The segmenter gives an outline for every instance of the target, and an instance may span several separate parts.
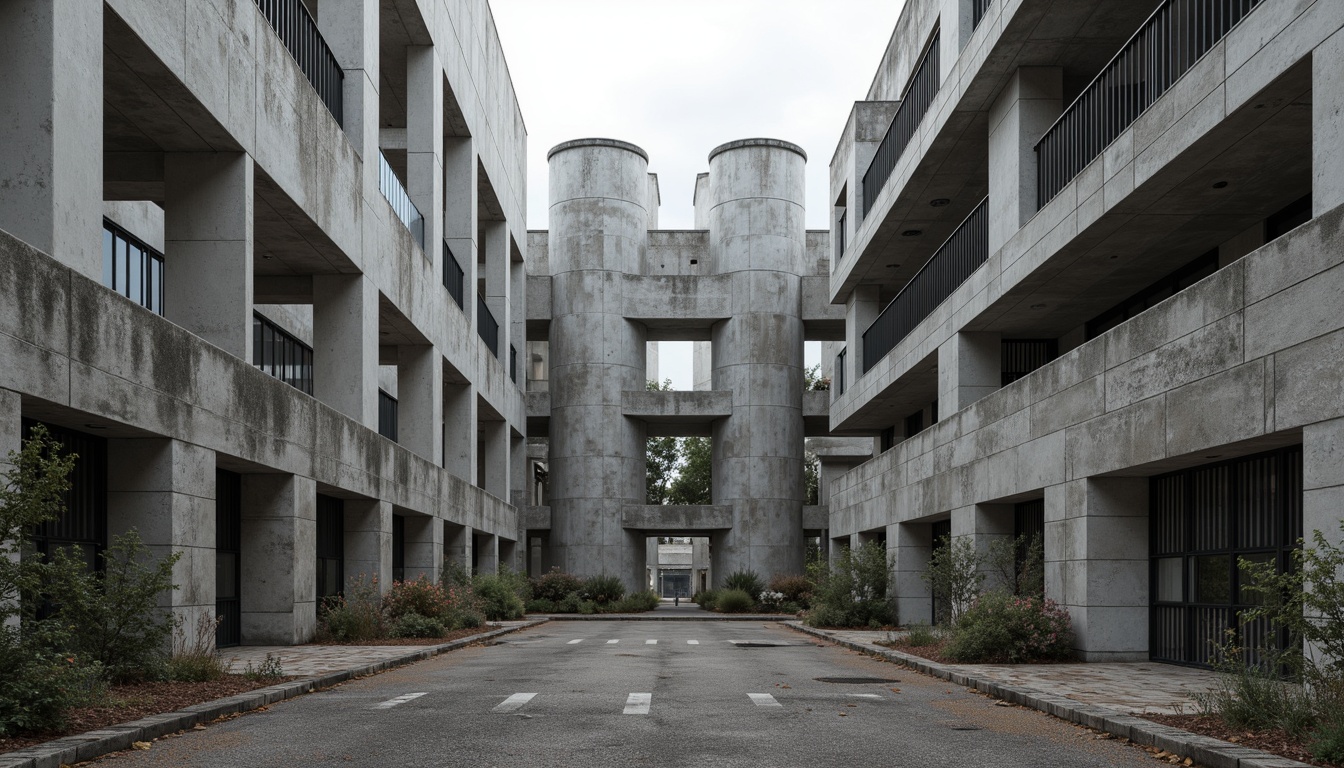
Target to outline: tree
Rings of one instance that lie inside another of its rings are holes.
[[[816,505],[820,503],[819,496],[819,469],[817,456],[812,451],[805,451],[804,460],[805,504]]]
[[[669,493],[680,459],[678,441],[676,437],[649,437],[646,444],[646,504],[659,505],[669,503]],[[661,385],[653,381],[646,382],[648,391],[672,391],[672,381],[668,379]]]
[[[707,505],[712,503],[712,442],[710,438],[699,437],[683,438],[681,444],[683,459],[679,475],[672,481],[669,492],[669,503],[681,505]]]
[[[805,391],[829,391],[830,387],[830,379],[821,375],[821,365],[818,363],[810,368],[804,369]]]

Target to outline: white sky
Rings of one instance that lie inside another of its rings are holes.
[[[660,228],[692,229],[695,174],[708,170],[708,152],[724,142],[751,137],[779,138],[801,145],[808,154],[807,227],[829,228],[829,163],[854,101],[864,98],[905,0],[490,0],[528,132],[528,228],[545,229],[548,225],[547,150],[566,140],[598,136],[631,141],[649,152],[651,172],[658,173],[661,193]],[[662,372],[679,389],[690,389],[690,343],[664,344],[661,349]],[[809,343],[807,364],[815,363],[820,351]]]

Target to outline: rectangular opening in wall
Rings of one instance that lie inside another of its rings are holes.
[[[1090,340],[1174,296],[1216,272],[1218,268],[1218,249],[1214,248],[1157,281],[1086,323],[1086,338]]]
[[[217,468],[216,473],[215,529],[216,569],[216,647],[228,647],[241,645],[241,575],[242,571],[241,552],[241,475]]]
[[[316,501],[316,596],[320,607],[323,598],[342,596],[344,584],[344,504],[342,499],[317,494]]]
[[[103,284],[160,316],[164,314],[164,256],[109,220],[104,219],[103,240]]]
[[[1001,345],[1001,386],[1005,386],[1031,373],[1053,360],[1057,357],[1058,343],[1056,339],[1003,339]]]
[[[107,545],[108,530],[107,511],[107,441],[102,438],[62,427],[23,418],[21,427],[25,441],[30,439],[34,429],[41,425],[59,446],[62,455],[74,455],[78,457],[68,478],[69,487],[63,495],[64,511],[55,519],[41,524],[33,532],[31,541],[34,553],[49,558],[59,549],[72,550],[92,572],[102,567],[100,555]]]
[[[313,350],[260,313],[254,313],[253,327],[252,364],[264,372],[309,395],[313,394]]]
[[[378,394],[379,418],[378,430],[379,434],[394,442],[398,442],[398,400],[390,395],[385,391],[380,389]]]
[[[945,550],[951,546],[951,521],[947,520],[931,522],[931,540],[933,548]],[[937,625],[946,623],[950,618],[951,607],[945,599],[941,599],[936,592],[932,592],[931,605],[932,603],[931,623]]]
[[[400,515],[393,515],[392,522],[392,578],[396,581],[405,581],[405,545],[406,541],[405,518]]]

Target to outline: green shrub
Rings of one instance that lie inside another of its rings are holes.
[[[73,548],[58,550],[45,589],[50,601],[53,619],[73,628],[66,647],[73,655],[98,662],[110,680],[117,682],[162,678],[177,618],[171,612],[159,607],[160,598],[177,586],[172,583],[172,568],[181,555],[176,553],[163,558],[155,558],[133,527],[127,533],[114,537],[110,546],[100,555],[103,566],[101,573],[92,574],[85,570],[83,557]]]
[[[996,662],[1019,663],[1072,658],[1073,633],[1068,613],[1051,599],[1017,597],[1001,591],[992,591],[979,597],[954,626],[945,653],[955,661],[971,663]]]
[[[629,594],[616,604],[616,612],[629,613],[636,613],[650,611],[656,609],[660,602],[658,594],[649,590]]]
[[[369,578],[362,574],[350,582],[344,595],[325,598],[319,608],[317,637],[318,641],[351,642],[363,642],[385,637],[386,633],[381,597],[376,577]]]
[[[713,589],[707,589],[696,593],[693,599],[703,610],[710,611],[716,610],[717,602],[720,592]]]
[[[1332,719],[1323,723],[1311,734],[1310,747],[1313,757],[1322,761],[1339,764],[1344,764],[1344,713],[1338,711]]]
[[[482,600],[485,618],[490,621],[514,620],[520,618],[525,610],[524,600],[519,594],[513,579],[505,574],[479,574],[473,580],[473,587],[477,596]]]
[[[896,623],[895,601],[888,598],[887,592],[892,570],[884,548],[879,542],[867,542],[857,548],[842,550],[833,567],[820,560],[809,563],[809,572],[815,585],[811,600],[811,608],[803,620],[811,626],[842,627],[879,627]]]
[[[68,710],[96,699],[103,689],[101,669],[97,663],[56,650],[67,638],[54,623],[45,621],[17,626],[0,626],[0,669],[6,670],[0,676],[0,736],[10,736],[27,732],[56,730],[65,727]]]
[[[487,622],[484,614],[473,609],[457,609],[452,613],[448,627],[453,630],[477,628],[482,626]]]
[[[761,578],[755,571],[743,570],[728,575],[724,581],[724,588],[728,590],[741,590],[751,597],[754,604],[765,589],[764,583]]]
[[[598,613],[599,606],[595,601],[589,600],[583,600],[578,607],[578,613],[586,615],[592,615]]]
[[[945,537],[936,542],[927,567],[921,578],[929,584],[939,610],[938,620],[955,625],[963,613],[968,610],[982,590],[985,575],[982,569],[986,559],[977,551],[970,538],[949,539]]]
[[[905,643],[913,647],[923,647],[935,644],[938,640],[938,634],[930,624],[920,621],[909,626],[905,638]]]
[[[193,630],[189,632],[180,624],[175,628],[172,654],[167,661],[167,678],[174,681],[195,682],[208,682],[222,679],[229,673],[229,665],[223,661],[215,650],[215,637],[220,622],[207,612],[200,615]]]
[[[755,608],[755,602],[749,593],[740,589],[723,589],[717,597],[715,610],[722,613],[749,613]]]
[[[525,609],[527,614],[540,613],[557,613],[556,603],[548,599],[534,598],[526,603]]]
[[[445,627],[440,620],[413,613],[405,613],[395,620],[392,626],[391,635],[396,638],[435,638],[442,637],[445,633]]]
[[[781,593],[785,603],[794,603],[804,608],[808,607],[815,585],[806,575],[776,575],[771,580],[768,588],[772,591]]]
[[[579,591],[569,593],[556,603],[555,608],[556,612],[563,613],[579,613],[583,600]]]
[[[450,614],[452,607],[448,590],[440,583],[431,581],[423,575],[413,581],[394,581],[390,589],[382,599],[382,609],[386,620],[394,622],[404,616],[411,615],[434,619],[441,623]]]
[[[285,676],[281,663],[281,657],[268,652],[264,660],[259,664],[255,666],[249,661],[245,667],[243,674],[245,678],[253,682],[266,681],[277,681]]]
[[[532,596],[536,599],[546,600],[555,603],[563,601],[570,593],[579,592],[583,587],[583,579],[555,568],[554,568],[551,571],[532,581]]]
[[[785,602],[778,609],[780,613],[796,615],[804,611],[805,609],[802,605],[792,602]]]
[[[581,594],[583,598],[601,605],[619,602],[625,595],[625,586],[618,577],[605,574],[591,577],[585,581]]]

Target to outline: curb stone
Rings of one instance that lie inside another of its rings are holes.
[[[731,614],[721,614],[709,613],[703,616],[697,615],[671,615],[657,616],[641,614],[537,614],[538,618],[554,621],[738,621],[765,621],[783,623],[796,619],[795,615]]]
[[[803,625],[795,620],[783,624],[792,629],[862,653],[879,656],[927,675],[947,680],[957,685],[970,688],[1011,703],[1033,708],[1069,722],[1122,737],[1142,746],[1151,746],[1192,759],[1196,764],[1210,768],[1314,768],[1309,764],[1154,722],[1108,707],[1080,702],[1025,686],[1014,686],[990,679],[978,677],[923,658],[870,643],[852,641]]]
[[[0,755],[0,768],[58,768],[127,749],[136,741],[148,741],[191,728],[199,723],[208,723],[219,717],[253,710],[357,678],[378,673],[426,659],[485,640],[544,624],[548,620],[542,616],[515,627],[506,627],[432,646],[428,646],[377,662],[279,684],[187,707],[175,712],[153,715],[137,720],[58,739]]]

